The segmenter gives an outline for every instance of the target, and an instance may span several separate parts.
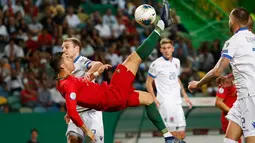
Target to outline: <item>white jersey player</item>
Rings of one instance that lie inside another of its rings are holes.
[[[152,94],[158,106],[160,113],[165,124],[169,131],[176,137],[180,139],[185,139],[185,131],[186,123],[182,106],[181,92],[184,97],[185,101],[189,103],[191,108],[191,103],[185,91],[179,78],[180,70],[180,63],[179,59],[172,57],[172,53],[174,52],[174,48],[171,40],[165,38],[160,41],[160,51],[163,56],[157,59],[150,65],[149,74],[147,78],[146,85],[148,92]],[[154,80],[157,92],[157,98],[155,96],[152,84]]]
[[[194,81],[190,82],[189,89],[192,91],[197,88],[198,88],[214,79],[215,78],[221,75],[222,72],[230,63],[232,68],[235,80],[235,84],[237,89],[237,99],[233,106],[226,117],[230,120],[224,141],[224,143],[236,143],[242,134],[243,134],[246,140],[246,143],[255,143],[255,88],[254,89],[255,82],[255,35],[246,28],[249,17],[249,12],[243,8],[236,8],[230,13],[229,20],[229,25],[230,29],[234,34],[225,44],[222,51],[222,56],[214,68],[206,74],[204,78],[199,81]]]
[[[100,62],[96,62],[92,61],[85,57],[81,55],[80,54],[81,43],[76,39],[72,38],[69,38],[72,40],[70,40],[68,45],[64,47],[62,47],[63,52],[74,59],[75,70],[71,73],[77,77],[90,77],[90,73],[92,73],[96,71],[103,64]],[[102,116],[102,112],[90,109],[82,108],[84,107],[77,106],[77,110],[84,122],[90,130],[94,133],[95,137],[97,143],[104,143],[104,132]],[[66,118],[68,125],[67,131],[66,134],[68,138],[68,142],[71,143],[77,142],[82,143],[85,138],[85,136],[82,130],[78,127],[70,120]]]

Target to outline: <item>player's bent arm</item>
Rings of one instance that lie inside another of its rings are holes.
[[[227,112],[225,113],[229,112],[230,108],[223,102],[224,100],[224,98],[219,98],[221,97],[216,96],[215,106],[217,107],[224,112]]]
[[[230,62],[230,59],[229,59],[225,57],[221,57],[213,69],[208,72],[197,84],[196,86],[198,87],[202,87],[201,86],[210,82],[221,75],[224,70],[224,69],[228,67]]]
[[[147,76],[146,85],[147,91],[152,95],[154,100],[156,99],[155,92],[154,94],[153,85],[152,87],[154,79],[150,76]]]
[[[91,61],[88,66],[88,70],[89,69],[87,73],[93,73],[97,71],[103,64],[101,62],[97,61]]]

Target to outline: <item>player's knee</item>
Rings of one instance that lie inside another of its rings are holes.
[[[224,143],[239,143],[237,141],[227,138],[224,138]]]
[[[139,92],[139,100],[141,105],[149,105],[153,103],[154,101],[152,95],[148,93],[144,92]]]
[[[74,136],[70,135],[72,136],[68,136],[68,143],[82,143],[82,142],[78,137]]]
[[[178,138],[182,140],[186,137],[186,133],[183,131],[179,132],[178,133]]]

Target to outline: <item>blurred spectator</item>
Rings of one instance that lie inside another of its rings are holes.
[[[112,30],[112,27],[116,24],[118,24],[117,21],[116,17],[113,15],[112,14],[112,10],[111,9],[107,9],[106,13],[103,17],[103,24],[104,24],[108,25]]]
[[[21,91],[21,103],[25,106],[27,106],[33,108],[37,106],[38,104],[37,99],[38,83],[38,79],[37,81],[36,77],[32,71],[29,71],[25,73],[25,77],[23,81],[24,85],[24,90]]]
[[[38,37],[38,42],[41,46],[41,50],[43,51],[47,51],[48,53],[52,53],[52,47],[51,47],[53,43],[53,38],[51,34],[49,34],[47,29],[43,29],[41,33]]]
[[[18,32],[18,26],[16,24],[15,17],[9,17],[7,28],[7,30],[10,36],[12,36]]]
[[[95,25],[95,29],[99,31],[99,36],[105,39],[110,39],[112,35],[111,34],[111,30],[109,26],[110,25],[108,25],[104,23],[103,22],[101,18],[100,18],[97,25]]]
[[[62,38],[61,37],[59,38],[55,41],[57,43],[53,46],[52,53],[53,54],[54,54],[58,52],[61,52],[62,50],[62,46],[61,48],[62,44]]]
[[[89,58],[90,60],[92,57],[95,53],[94,49],[93,48],[89,42],[89,40],[85,39],[87,40],[82,40],[82,46],[83,46],[80,53],[84,56]]]
[[[37,50],[38,50],[39,46],[39,43],[33,39],[33,37],[32,33],[29,32],[28,35],[28,39],[25,44],[27,49],[28,54],[29,53],[34,52]]]
[[[105,57],[106,61],[107,59],[112,66],[113,68],[114,69],[117,65],[122,63],[122,57],[117,55],[116,53],[116,49],[117,47],[116,43],[112,43],[111,47],[109,47],[108,52]]]
[[[11,94],[19,95],[22,89],[23,89],[22,78],[21,80],[21,75],[18,75],[18,73],[16,69],[14,68],[12,68],[11,71],[11,76],[8,76],[5,80],[6,84],[7,82],[7,86],[8,92],[9,90]]]
[[[220,58],[221,56],[221,48],[220,41],[221,40],[217,39],[213,41],[211,49],[211,52],[214,58],[214,63],[215,65]]]
[[[213,56],[212,53],[209,52],[209,44],[208,42],[205,42],[201,43],[201,45],[199,49],[200,51],[199,57],[200,65],[200,70],[204,72],[207,72],[213,68],[214,66],[215,61]]]
[[[37,128],[36,130],[35,128],[31,130],[31,139],[26,142],[28,143],[41,143],[37,140],[38,136],[38,133]]]
[[[114,34],[112,34],[115,39],[116,37],[116,39],[123,35],[126,29],[125,25],[123,24],[121,20],[118,20],[118,23],[114,24],[112,27],[112,33]]]
[[[59,106],[60,110],[62,111],[66,110],[64,109],[65,107],[65,100],[56,88],[55,85],[56,84],[52,84],[52,85],[49,90],[50,92],[51,98],[54,103],[58,106]]]
[[[76,14],[74,14],[74,10],[72,6],[70,6],[69,8],[68,6],[68,11],[66,16],[66,20],[68,24],[71,28],[75,28],[81,23],[80,20]]]
[[[32,0],[24,0],[24,9],[25,13],[32,16],[33,17],[34,16],[38,16],[38,10],[37,6],[34,5]]]
[[[41,106],[47,109],[49,107],[53,105],[52,98],[50,97],[52,97],[50,92],[48,88],[49,88],[48,84],[46,80],[41,80],[40,84],[41,84],[40,88],[38,90],[38,100]]]
[[[9,37],[6,26],[2,23],[2,19],[0,19],[0,42],[2,43],[3,42],[4,43],[8,41],[8,35]]]
[[[119,8],[117,11],[116,19],[117,18],[119,22],[119,23],[124,24],[126,26],[128,26],[129,22],[129,20],[128,15],[127,17],[124,13],[124,10]]]
[[[24,53],[23,49],[15,44],[15,40],[13,39],[11,39],[8,45],[5,46],[5,54],[9,59],[10,61],[14,61],[22,57],[24,57]]]
[[[38,21],[36,16],[33,16],[32,19],[32,24],[31,22],[28,26],[29,30],[34,34],[32,35],[38,35],[41,31],[43,29],[43,25],[39,22]]]

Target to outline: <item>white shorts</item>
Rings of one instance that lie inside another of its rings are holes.
[[[102,113],[101,111],[89,110],[91,111],[86,111],[78,114],[81,116],[81,117],[86,126],[95,134],[96,139],[96,143],[104,143],[104,129],[103,124]],[[70,120],[70,122],[69,122],[66,134],[67,136],[69,135],[73,135],[77,136],[83,140],[85,139],[85,136],[82,130],[78,127]]]
[[[168,130],[168,131],[172,132],[185,131],[186,123],[184,114],[183,109],[181,104],[162,103],[161,103],[159,109],[159,111],[164,122]]]
[[[244,98],[236,100],[236,101],[226,117],[227,119],[232,121],[238,124],[242,129],[244,137],[255,136],[255,96],[249,96]]]

